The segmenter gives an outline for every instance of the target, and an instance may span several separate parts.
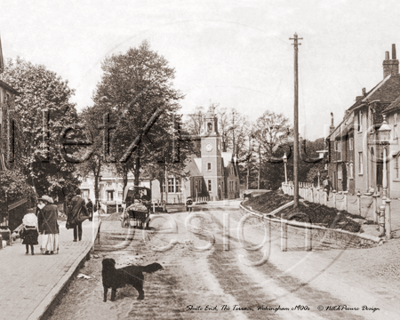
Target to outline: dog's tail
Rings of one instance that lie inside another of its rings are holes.
[[[140,271],[148,273],[153,273],[164,268],[158,263],[153,263],[146,266],[137,266],[137,269],[138,267]]]

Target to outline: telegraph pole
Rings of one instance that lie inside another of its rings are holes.
[[[299,143],[298,122],[298,46],[301,45],[297,40],[303,40],[303,38],[298,38],[297,32],[296,34],[295,32],[294,37],[289,39],[294,41],[294,89],[294,147],[294,157],[293,164],[294,170],[293,168],[294,180],[294,209],[298,209],[299,199],[298,173],[299,153],[299,146],[298,148]]]

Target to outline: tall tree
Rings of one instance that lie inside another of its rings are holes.
[[[287,144],[287,139],[293,135],[292,130],[290,126],[289,119],[282,114],[278,114],[271,111],[267,110],[257,119],[254,130],[254,134],[258,159],[258,187],[264,187],[268,188],[277,181],[280,183],[275,174],[273,174],[276,170],[277,165],[283,165],[271,163],[270,160],[274,157],[283,155],[284,149],[279,147]]]
[[[60,180],[72,181],[76,182],[73,177],[74,165],[65,160],[60,152],[59,137],[60,133],[64,127],[77,121],[77,115],[74,104],[69,101],[74,92],[68,87],[68,82],[63,80],[56,73],[46,69],[44,65],[35,65],[18,57],[15,61],[9,59],[4,71],[1,75],[1,79],[9,84],[19,92],[15,99],[16,135],[20,141],[16,141],[16,146],[20,148],[21,154],[20,160],[23,164],[22,168],[24,173],[30,177],[29,181],[36,189],[39,194],[49,193],[54,196],[60,195],[62,187]]]
[[[289,119],[282,114],[278,114],[268,110],[263,113],[263,115],[257,119],[255,126],[255,138],[259,145],[261,150],[262,155],[267,157],[272,155],[275,151],[275,148],[284,143],[288,136],[292,136],[292,131],[290,126]]]
[[[97,107],[101,109],[108,109],[117,119],[114,124],[116,128],[110,140],[111,152],[117,162],[120,173],[126,175],[131,168],[134,173],[134,184],[139,185],[140,177],[148,165],[161,161],[174,162],[173,154],[177,155],[177,150],[175,142],[178,137],[175,123],[182,121],[176,112],[180,109],[179,101],[184,96],[173,87],[172,81],[174,78],[175,70],[169,66],[167,60],[157,53],[151,50],[148,42],[144,40],[138,48],[131,48],[124,54],[115,54],[106,58],[102,64],[103,75],[95,91],[93,99]],[[184,162],[184,155],[182,148],[180,162]]]
[[[80,119],[86,130],[86,131],[90,133],[90,139],[92,144],[86,148],[82,148],[77,152],[77,156],[79,159],[79,163],[77,166],[77,170],[82,177],[85,177],[92,173],[94,179],[94,189],[96,202],[100,200],[99,187],[101,177],[101,173],[107,164],[103,156],[104,156],[103,130],[107,130],[107,128],[100,128],[103,120],[103,115],[108,121],[107,115],[109,110],[103,106],[101,107],[95,104],[95,106],[84,108],[80,114]],[[83,138],[84,133],[81,129],[79,138]]]

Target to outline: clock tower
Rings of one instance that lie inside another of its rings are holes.
[[[220,200],[223,198],[224,182],[224,166],[223,159],[221,155],[221,138],[218,132],[218,120],[215,114],[213,106],[209,110],[205,115],[204,124],[201,136],[201,147],[202,171],[205,182],[206,188],[210,196],[210,200]]]

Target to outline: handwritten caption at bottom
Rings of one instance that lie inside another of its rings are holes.
[[[272,306],[265,305],[247,306],[234,305],[232,306],[224,305],[220,306],[216,305],[210,305],[200,306],[188,305],[186,307],[186,311],[271,311],[275,313],[279,311],[294,311],[296,310],[303,311],[311,310],[308,306],[299,305],[292,307]]]
[[[368,311],[373,313],[380,310],[379,308],[373,307],[364,306],[360,307],[350,307],[345,305],[335,306],[324,306],[320,305],[317,307],[310,307],[306,305],[298,305],[289,307],[278,305],[279,306],[257,305],[248,306],[232,305],[233,306],[225,305],[206,305],[202,306],[188,305],[186,307],[186,311],[207,311],[211,312],[226,311],[269,311],[275,313],[279,312],[292,311],[317,311],[315,310],[324,311]]]

